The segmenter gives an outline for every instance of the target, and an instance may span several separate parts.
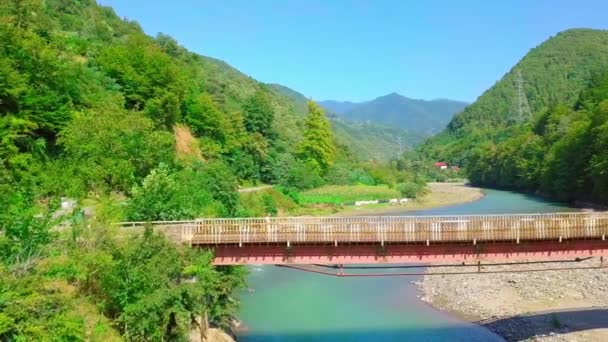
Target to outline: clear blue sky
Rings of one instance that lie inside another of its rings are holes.
[[[223,60],[259,81],[283,84],[317,100],[328,99],[362,101],[395,91],[409,97],[426,99],[443,98],[472,101],[495,82],[529,50],[557,32],[573,27],[608,28],[608,0],[458,0],[426,0],[422,1],[404,0],[349,1],[345,0],[176,0],[172,1],[140,0],[98,0],[101,4],[112,6],[119,15],[137,21],[148,34],[155,35],[160,32],[173,36],[180,44],[193,51]]]

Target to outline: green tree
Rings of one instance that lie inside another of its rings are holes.
[[[156,121],[161,128],[172,128],[180,119],[181,114],[180,107],[180,101],[177,95],[171,92],[167,92],[151,99],[146,102],[145,113]]]
[[[336,152],[330,123],[320,106],[312,101],[308,101],[308,114],[306,118],[303,139],[298,148],[298,156],[314,170],[323,175],[334,162]]]
[[[233,175],[232,170],[223,162],[218,161],[203,165],[198,165],[198,171],[206,175],[202,180],[202,184],[211,194],[215,200],[222,204],[223,210],[221,213],[222,216],[234,216],[237,211],[239,198],[237,190],[238,184],[236,177]]]
[[[248,98],[243,107],[244,113],[244,125],[248,132],[254,133],[258,133],[267,138],[271,137],[273,133],[272,130],[272,126],[275,114],[268,95],[265,91],[259,89],[249,98]]]
[[[608,100],[603,100],[598,106],[594,114],[593,119],[596,126],[590,131],[590,135],[593,142],[592,145],[593,152],[589,164],[589,173],[587,176],[590,180],[590,186],[592,189],[593,199],[602,203],[608,203],[608,152],[608,126]]]
[[[153,170],[144,179],[141,186],[137,185],[131,190],[131,197],[128,202],[128,219],[138,221],[175,220],[192,219],[202,216],[215,216],[224,213],[223,205],[214,199],[209,191],[208,182],[210,184],[209,175],[191,168],[187,168],[177,172],[172,171],[167,165],[161,163],[158,167]]]
[[[72,168],[70,177],[75,177],[83,182],[85,189],[117,190],[128,192],[138,179],[144,178],[159,162],[171,163],[173,159],[174,153],[174,143],[172,135],[168,132],[156,130],[153,121],[137,112],[129,112],[111,103],[109,103],[76,115],[62,133],[59,141],[64,150]]]
[[[184,77],[177,63],[158,46],[154,44],[152,39],[142,34],[132,34],[125,40],[113,45],[105,46],[96,60],[103,71],[120,85],[126,100],[125,104],[128,109],[143,109],[151,99],[158,99],[162,102],[167,102],[172,100],[164,99],[168,91],[182,100],[184,95]],[[158,124],[165,124],[167,119],[166,112],[159,117],[152,117]],[[150,114],[159,114],[154,111]]]
[[[35,131],[38,126],[34,122],[11,115],[6,116],[0,116],[0,181],[10,179],[14,181],[22,178],[33,170],[36,163],[36,152],[40,153],[38,147],[45,147],[44,140],[35,138]]]
[[[43,247],[51,241],[53,236],[50,230],[53,223],[52,217],[52,213],[56,208],[58,204],[51,200],[49,207],[45,209],[41,216],[35,205],[35,198],[31,189],[25,190],[17,190],[6,188],[0,185],[0,190],[3,194],[0,198],[0,207],[3,208],[0,214],[0,266],[3,262],[9,264],[17,264],[39,256]]]
[[[275,201],[271,194],[266,193],[262,195],[262,200],[265,211],[268,215],[272,216],[276,216],[278,212],[277,206]]]
[[[239,268],[223,270],[216,269],[211,265],[212,255],[207,251],[178,247],[163,236],[148,229],[142,236],[133,238],[129,243],[113,249],[113,261],[110,266],[99,270],[99,274],[95,275],[99,280],[100,286],[99,291],[94,294],[98,298],[103,298],[104,311],[111,317],[116,318],[124,337],[131,341],[154,340],[180,341],[186,339],[192,324],[197,317],[204,317],[207,311],[210,322],[223,326],[227,325],[238,304],[233,298],[234,292],[244,285],[244,270]]]
[[[16,113],[19,109],[19,99],[21,94],[26,90],[25,81],[22,75],[21,75],[15,70],[13,61],[5,57],[0,57],[0,83],[0,114],[6,115],[8,113]]]
[[[185,121],[193,130],[197,136],[209,138],[222,143],[225,141],[229,127],[229,123],[226,119],[224,114],[220,110],[210,95],[206,93],[203,93],[198,96],[189,104],[187,108]]]
[[[419,195],[423,193],[425,189],[425,185],[413,182],[405,182],[403,183],[399,183],[396,185],[396,189],[400,192],[401,195],[407,198],[417,198]]]
[[[47,283],[40,276],[29,274],[18,276],[2,269],[0,264],[0,317],[0,341],[82,341],[86,339],[84,322],[67,293],[56,285]]]

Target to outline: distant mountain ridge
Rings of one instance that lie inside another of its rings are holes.
[[[441,132],[456,114],[464,110],[468,103],[460,101],[445,99],[428,100],[412,99],[394,92],[369,101],[357,103],[353,102],[328,100],[318,102],[325,108],[348,120],[376,123],[404,129],[414,133],[428,136]]]
[[[397,127],[370,122],[356,121],[343,118],[331,109],[325,108],[326,114],[330,120],[337,140],[339,144],[347,146],[355,155],[364,160],[372,159],[385,161],[398,156],[402,151],[410,149],[424,140],[426,136],[421,134]],[[295,114],[304,115],[307,111],[307,104],[308,98],[302,94],[292,89],[279,84],[269,84],[270,87],[283,96],[290,99],[294,108]]]
[[[319,102],[321,106],[333,112],[341,115],[344,114],[353,109],[359,105],[359,103],[347,101],[346,101],[325,100],[327,101],[323,101]]]

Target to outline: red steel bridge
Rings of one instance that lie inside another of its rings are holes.
[[[608,256],[608,212],[576,212],[572,213],[445,216],[322,217],[228,218],[199,219],[188,221],[124,222],[119,224],[126,229],[136,230],[149,226],[165,234],[177,243],[214,250],[214,264],[219,265],[262,264],[286,265],[291,264],[368,264],[379,263],[388,264],[454,262],[503,262],[507,261],[571,259],[598,256]]]

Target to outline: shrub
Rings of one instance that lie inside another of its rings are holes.
[[[199,183],[193,183],[189,184],[184,180],[184,186],[189,187],[190,191],[196,192],[206,188],[209,191],[216,202],[221,205],[222,210],[221,215],[226,216],[234,216],[237,210],[239,199],[237,190],[238,186],[238,182],[231,170],[226,164],[220,161],[216,161],[208,164],[198,164],[194,166],[192,170],[198,177]],[[195,179],[191,181],[197,181]]]
[[[69,294],[64,289],[64,283],[48,283],[39,277],[29,274],[19,277],[15,276],[9,272],[5,272],[0,268],[0,324],[0,341],[84,341],[86,338],[84,322]]]
[[[300,200],[301,196],[297,189],[293,188],[294,187],[277,186],[276,189],[286,196],[292,199],[296,204],[300,204]]]
[[[278,212],[276,203],[275,203],[274,199],[270,194],[266,193],[262,195],[262,202],[267,215],[276,216]]]
[[[70,188],[83,188],[89,190],[114,190],[127,191],[134,185],[136,181],[147,175],[159,162],[171,163],[174,155],[173,138],[169,132],[155,130],[154,121],[138,113],[128,112],[111,103],[104,107],[92,109],[85,113],[76,115],[62,132],[58,142],[63,146],[67,160],[66,164],[72,168],[71,174],[66,176],[74,179],[69,182],[81,181],[83,185],[77,187],[71,184]]]
[[[375,184],[377,184],[376,180],[367,172],[364,170],[360,168],[356,168],[349,172],[348,178],[349,184],[377,185]]]
[[[302,162],[296,162],[293,166],[288,172],[286,182],[281,185],[294,187],[301,190],[314,188],[319,186],[323,184],[323,180],[317,171],[311,167],[307,164]]]
[[[342,162],[334,164],[328,171],[325,177],[325,179],[328,184],[339,185],[354,185],[358,184],[367,185],[376,185],[377,183],[375,179],[366,171],[358,167],[355,164]]]
[[[272,215],[276,215],[282,212],[288,212],[297,208],[295,201],[290,197],[281,192],[281,187],[278,187],[279,189],[270,188],[258,191],[240,193],[240,209],[236,216],[243,217],[260,217],[268,214]]]
[[[400,183],[396,185],[396,188],[403,197],[410,198],[415,198],[419,196],[421,194],[425,187],[423,184],[419,184],[414,182],[403,182],[405,183]]]
[[[128,340],[136,341],[165,340],[181,340],[187,335],[192,318],[207,311],[211,322],[217,325],[225,326],[235,312],[238,304],[232,297],[233,291],[243,286],[245,274],[243,268],[216,269],[211,265],[212,254],[208,251],[178,247],[163,236],[148,229],[142,236],[135,237],[126,244],[114,247],[112,253],[114,259],[110,265],[93,276],[98,279],[100,286],[92,295],[101,300],[105,314],[117,320],[118,327]],[[196,277],[196,282],[184,281]]]
[[[324,178],[329,184],[342,185],[346,185],[351,183],[350,178],[351,166],[344,163],[336,163],[329,168]]]
[[[140,186],[135,186],[132,190],[132,196],[128,203],[127,215],[130,220],[144,221],[190,219],[200,216],[214,216],[223,214],[229,211],[218,198],[229,197],[224,191],[230,191],[223,188],[223,182],[217,181],[213,174],[207,174],[195,169],[188,168],[178,172],[174,172],[166,164],[161,164],[145,178]],[[214,187],[209,187],[212,182]],[[230,205],[231,201],[225,201]]]
[[[7,190],[0,198],[0,237],[0,263],[4,261],[10,264],[23,262],[30,258],[38,255],[43,247],[51,241],[53,236],[51,228],[54,223],[51,216],[59,204],[52,200],[46,211],[43,215],[39,215],[33,196],[27,191],[22,192],[0,187],[0,190]]]

